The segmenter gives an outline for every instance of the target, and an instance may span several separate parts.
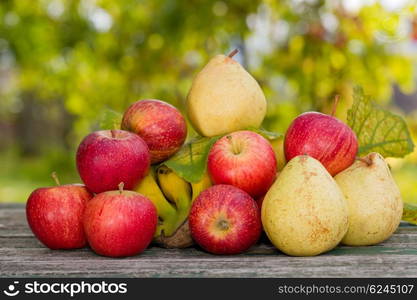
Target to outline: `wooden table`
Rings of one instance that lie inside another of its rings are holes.
[[[417,277],[417,226],[403,224],[389,240],[377,246],[365,247],[340,247],[326,254],[315,257],[290,257],[282,254],[266,241],[255,246],[244,254],[229,256],[217,256],[208,254],[197,248],[191,248],[179,250],[169,250],[156,247],[151,247],[142,254],[134,257],[119,259],[106,258],[96,255],[87,248],[73,251],[51,251],[40,244],[35,238],[28,227],[25,215],[24,204],[0,204],[0,277],[27,277],[36,276],[49,277],[53,276],[70,277],[226,277]]]

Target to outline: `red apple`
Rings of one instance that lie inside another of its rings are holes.
[[[240,253],[248,249],[258,241],[262,229],[260,212],[256,203],[250,195],[240,189],[230,185],[215,185],[201,192],[194,202],[191,208],[189,218],[189,224],[192,237],[202,248],[211,253],[218,254],[235,254]]]
[[[184,119],[178,109],[171,105],[163,101],[150,99],[138,101],[131,105],[124,114],[121,127],[126,130],[132,131],[142,137],[147,144],[150,150],[152,164],[164,161],[177,152],[183,144],[187,135],[187,127]]]
[[[98,254],[105,256],[118,257],[132,256],[143,252],[150,243],[156,230],[157,222],[157,212],[153,203],[147,198],[133,191],[123,191],[110,191],[98,194],[89,202],[86,208],[83,221],[86,235],[91,248]]]
[[[112,190],[117,190],[119,182],[124,182],[126,190],[133,189],[148,172],[150,164],[150,156],[148,148],[145,142],[137,135],[128,131],[118,130],[105,130],[92,133],[83,139],[79,146],[76,158],[77,168],[81,178],[90,191],[97,193]]]
[[[216,142],[210,151],[208,158],[208,170],[214,184],[229,184],[240,188],[248,193],[255,198],[264,195],[268,190],[274,181],[277,169],[277,165],[274,152],[269,142],[260,135],[251,131],[237,131],[223,137]]]
[[[320,161],[327,170],[333,176],[347,168],[354,162],[358,149],[358,143],[355,133],[344,123],[332,116],[316,112],[306,112],[297,117],[291,124],[285,136],[284,147],[285,154],[287,161],[299,155],[308,155]]]
[[[83,228],[82,219],[86,204],[94,196],[82,185],[72,184],[74,185],[66,185],[51,187],[39,188],[33,191],[29,197],[26,206],[26,214],[28,223],[33,233],[43,244],[51,249],[74,249],[86,246],[86,239]]]

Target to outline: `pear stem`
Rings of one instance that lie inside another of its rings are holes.
[[[340,95],[336,95],[334,101],[332,110],[331,115],[333,118],[335,114],[337,109],[338,104],[340,99]]]
[[[116,138],[116,130],[113,129],[109,131],[111,131],[111,136],[112,138]]]
[[[237,48],[235,49],[228,54],[228,57],[231,58],[239,52],[239,51]]]
[[[370,166],[372,165],[372,161],[367,157],[356,157],[356,159],[366,164],[368,165],[366,166]]]
[[[60,186],[61,185],[58,177],[56,172],[54,172],[56,171],[52,172],[51,176],[55,182],[57,186]]]
[[[118,186],[120,194],[122,194],[123,193],[124,183],[125,182],[120,182]]]

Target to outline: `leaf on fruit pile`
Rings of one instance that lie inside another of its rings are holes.
[[[354,91],[352,107],[349,109],[347,117],[348,124],[357,135],[359,146],[359,155],[364,155],[373,152],[377,152],[386,157],[402,157],[412,152],[414,147],[406,122],[402,117],[380,107],[370,100],[369,96],[364,95],[362,88],[356,87]]]
[[[283,136],[282,134],[265,130],[266,129],[258,128],[251,127],[247,129],[249,130],[259,134],[265,138],[269,140],[274,140],[279,138]]]
[[[412,223],[417,225],[417,205],[414,204],[404,203],[403,213],[402,220],[407,222]]]
[[[99,119],[99,125],[100,129],[104,130],[107,129],[120,129],[122,119],[123,115],[120,113],[113,110],[107,109],[102,112],[102,113]]]
[[[217,136],[215,137],[197,137],[183,145],[181,149],[171,158],[163,163],[170,168],[180,176],[187,181],[194,183],[200,181],[206,171],[207,160],[209,152],[212,146],[221,136]]]

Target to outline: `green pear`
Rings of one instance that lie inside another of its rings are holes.
[[[253,127],[258,128],[261,124],[265,116],[267,106],[264,94],[256,80],[237,62],[228,56],[222,55],[217,55],[209,61],[196,77],[193,82],[187,98],[187,114],[194,128],[200,135],[209,137],[228,133]]]
[[[387,164],[383,157],[377,153],[371,153],[358,161],[334,177],[342,191],[347,201],[349,209],[349,226],[348,231],[342,241],[343,244],[354,246],[374,245],[383,241],[390,237],[397,228],[402,217],[403,205],[399,189],[394,180]]]
[[[313,256],[330,250],[337,246],[345,234],[348,228],[348,210],[346,201],[340,189],[332,177],[318,160],[306,155],[302,155],[294,158],[288,162],[266,195],[262,207],[262,222],[267,236],[277,248],[288,255],[297,256]]]

